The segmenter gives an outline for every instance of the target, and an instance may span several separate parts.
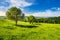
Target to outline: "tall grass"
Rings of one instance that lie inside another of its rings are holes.
[[[60,24],[51,24],[43,23],[29,24],[28,22],[24,22],[18,21],[18,26],[15,26],[15,22],[10,20],[8,20],[0,19],[0,40],[60,40]],[[35,26],[36,26],[36,27],[35,28]]]

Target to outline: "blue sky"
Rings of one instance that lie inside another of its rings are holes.
[[[11,7],[15,6],[21,9],[22,11],[25,15],[26,16],[32,15],[42,17],[51,17],[60,16],[60,0],[0,0],[0,16],[5,16],[7,10]]]

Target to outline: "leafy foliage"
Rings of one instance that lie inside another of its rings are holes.
[[[35,17],[32,15],[30,15],[30,16],[26,18],[26,22],[27,21],[33,24],[34,20],[35,22]]]
[[[36,22],[39,23],[37,22],[41,23],[39,22],[44,23],[53,23],[60,24],[60,17],[49,17],[47,18],[36,18]]]
[[[16,21],[16,26],[17,24],[18,18],[20,18],[21,14],[22,13],[20,9],[15,7],[11,7],[6,13],[7,18],[12,19]]]
[[[8,10],[6,13],[7,18],[14,19],[15,20],[16,19],[16,15],[19,16],[21,16],[21,12],[22,13],[20,9],[15,7],[12,7],[9,9]],[[18,17],[17,16],[17,18],[18,18]]]

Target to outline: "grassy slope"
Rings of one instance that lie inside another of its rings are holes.
[[[36,23],[36,24],[30,24],[28,22],[18,22],[18,26],[15,26],[15,24],[14,21],[9,21],[9,20],[2,20],[2,19],[0,19],[0,40],[2,39],[3,40],[4,39],[4,40],[60,40],[60,24],[47,24],[47,23]],[[33,27],[33,28],[30,28],[29,26]],[[37,27],[34,27],[34,26],[37,26]],[[23,26],[24,26],[24,27]],[[29,27],[29,28],[28,27]]]

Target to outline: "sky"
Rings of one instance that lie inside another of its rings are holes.
[[[25,16],[29,16],[32,15],[38,17],[55,17],[60,16],[60,0],[0,0],[0,16],[7,16],[5,15],[7,10],[12,7],[16,7],[21,9],[23,11],[21,12],[25,14]]]

